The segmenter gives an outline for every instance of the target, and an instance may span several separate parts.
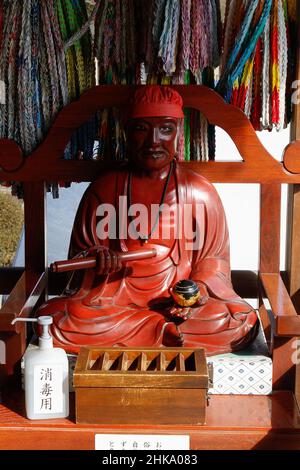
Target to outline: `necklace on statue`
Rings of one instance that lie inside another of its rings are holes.
[[[161,210],[164,203],[169,183],[173,169],[173,160],[170,164],[169,172],[168,173],[163,190],[159,206],[154,223],[148,234],[142,235],[137,231],[136,227],[133,222],[132,217],[128,215],[132,225],[135,234],[142,244],[147,243],[156,229],[158,224]],[[132,202],[131,200],[132,178],[132,174],[130,171],[128,177],[127,197],[128,205],[128,210],[130,207]]]

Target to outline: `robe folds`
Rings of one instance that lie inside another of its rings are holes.
[[[208,355],[233,351],[245,347],[255,336],[258,324],[257,312],[234,292],[231,281],[228,231],[223,207],[215,188],[202,176],[176,165],[166,194],[165,203],[171,208],[176,206],[180,211],[165,219],[162,213],[158,223],[157,236],[151,237],[148,243],[142,247],[138,240],[130,240],[122,235],[127,232],[130,221],[119,201],[127,195],[128,170],[111,171],[102,175],[90,185],[83,197],[77,213],[71,238],[69,257],[91,256],[102,246],[121,252],[155,247],[158,255],[154,258],[128,262],[121,271],[106,275],[97,275],[94,269],[85,270],[82,276],[75,275],[67,291],[62,296],[50,300],[40,308],[38,315],[53,315],[52,335],[56,344],[71,352],[78,352],[81,346],[111,347],[166,346],[204,347]],[[172,319],[168,313],[168,308],[171,304],[170,289],[180,279],[192,279],[209,295],[204,305],[191,307],[188,320]],[[116,237],[100,239],[98,209],[101,204],[112,204],[117,215]],[[184,231],[186,220],[190,221],[194,231],[198,234],[193,244],[193,237]],[[170,236],[166,239],[161,236],[163,229],[168,229]],[[141,204],[143,192],[150,189],[141,187]]]

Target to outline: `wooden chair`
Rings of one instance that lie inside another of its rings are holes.
[[[300,183],[300,168],[295,157],[299,151],[298,141],[286,147],[283,163],[276,161],[262,145],[248,119],[242,111],[231,105],[227,105],[219,95],[204,86],[175,86],[183,98],[185,107],[198,109],[205,115],[210,123],[220,127],[231,137],[243,159],[241,162],[188,162],[182,164],[201,174],[213,183],[256,183],[260,185],[260,247],[259,270],[257,274],[250,271],[233,272],[234,287],[242,297],[259,297],[259,308],[265,334],[273,360],[273,395],[264,397],[234,396],[213,396],[208,410],[208,421],[206,426],[179,430],[190,434],[193,448],[300,448],[299,414],[295,398],[299,392],[300,385],[294,362],[296,354],[296,339],[300,334],[300,319],[294,307],[280,273],[280,230],[281,184],[286,183],[291,185]],[[73,132],[100,108],[125,105],[134,91],[134,86],[99,86],[91,89],[60,112],[43,143],[28,158],[23,158],[22,153],[14,142],[2,139],[0,147],[1,181],[22,181],[24,185],[25,235],[25,268],[4,268],[0,269],[1,293],[9,295],[0,312],[0,338],[6,345],[6,364],[0,365],[0,375],[8,377],[18,372],[18,365],[26,347],[25,327],[20,322],[12,326],[11,322],[16,316],[32,316],[36,308],[45,298],[47,293],[56,294],[64,280],[63,276],[48,273],[46,262],[45,223],[45,182],[62,181],[69,182],[94,180],[103,170],[104,164],[93,161],[70,161],[62,159],[62,154]],[[30,436],[34,436],[38,429],[13,410],[19,405],[11,401],[11,416],[5,407],[0,411],[0,434],[4,433],[4,448],[14,448],[17,439],[7,432],[13,428],[16,433],[21,433],[25,426]],[[77,440],[78,448],[92,448],[91,436],[96,432],[87,426],[76,426],[71,420],[64,420],[59,427],[64,436],[65,448],[72,448],[72,429],[80,430]],[[53,429],[45,423],[43,428],[44,438]],[[59,443],[51,441],[50,448],[60,448]],[[244,438],[234,439],[241,431],[246,434]],[[31,448],[27,438],[23,448]],[[105,429],[101,428],[99,432],[104,432],[113,427],[109,426]],[[120,425],[117,432],[127,432]],[[170,432],[170,427],[164,427],[163,432]],[[151,432],[162,430],[154,427]],[[267,312],[268,305],[267,300],[272,310]]]

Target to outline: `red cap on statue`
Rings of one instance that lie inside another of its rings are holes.
[[[167,86],[151,85],[146,85],[139,87],[135,93],[132,106],[128,118],[133,119],[143,117],[155,117],[164,116],[178,118],[183,118],[184,116],[182,108],[183,104],[182,98],[177,91]]]

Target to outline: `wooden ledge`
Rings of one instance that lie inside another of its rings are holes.
[[[270,304],[275,321],[276,328],[274,333],[278,336],[300,336],[300,317],[297,313],[281,277],[279,273],[260,273],[260,277],[265,293]]]
[[[261,449],[293,450],[300,448],[300,420],[297,406],[292,392],[276,392],[271,396],[211,396],[210,403],[207,409],[207,424],[202,426],[141,426],[128,425],[124,426],[116,425],[76,425],[72,413],[70,419],[65,419],[34,421],[27,420],[24,416],[22,394],[12,393],[8,402],[0,406],[0,448],[8,450],[25,449],[45,449],[68,450],[94,449],[95,434],[105,433],[138,434],[189,434],[191,439],[191,449],[210,450],[238,450]],[[70,409],[74,410],[73,403]]]

